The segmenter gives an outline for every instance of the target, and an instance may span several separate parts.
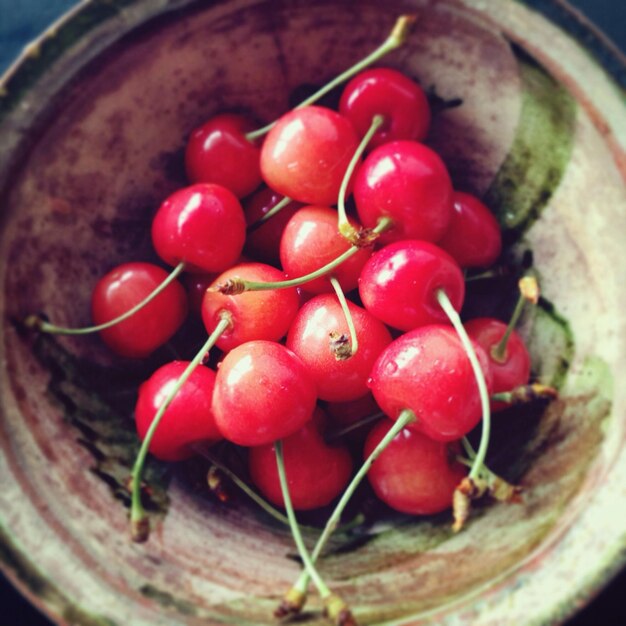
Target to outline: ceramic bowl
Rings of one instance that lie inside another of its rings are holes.
[[[223,506],[206,494],[200,461],[174,467],[153,463],[150,467],[152,538],[144,545],[128,540],[126,483],[136,446],[131,417],[134,389],[151,364],[119,362],[94,338],[39,338],[24,332],[20,322],[26,314],[42,311],[59,323],[75,326],[89,322],[89,293],[96,278],[118,262],[152,258],[148,226],[159,201],[184,183],[181,150],[191,129],[215,112],[235,109],[269,121],[285,111],[295,90],[323,83],[381,42],[398,13],[415,12],[419,17],[408,43],[383,63],[404,70],[433,92],[440,106],[428,140],[445,158],[457,187],[482,195],[501,220],[511,259],[536,269],[544,298],[523,322],[537,378],[560,387],[560,399],[532,412],[509,412],[497,425],[489,463],[525,488],[521,504],[480,504],[463,533],[453,534],[448,514],[415,520],[381,517],[346,546],[336,541],[322,565],[334,588],[350,602],[361,624],[544,624],[565,620],[621,567],[626,546],[626,396],[619,379],[626,368],[626,246],[626,130],[623,94],[610,74],[611,66],[624,73],[612,49],[558,2],[495,0],[284,1],[113,0],[84,3],[34,45],[4,79],[0,96],[0,196],[2,200],[1,269],[0,557],[4,571],[28,598],[58,623],[89,625],[272,624],[272,609],[299,571],[289,534],[240,496]],[[496,309],[506,312],[511,302],[506,290],[484,289]],[[312,597],[302,623],[323,624],[319,602]]]

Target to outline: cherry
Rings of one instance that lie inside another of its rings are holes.
[[[330,401],[350,401],[368,394],[367,382],[372,366],[380,353],[392,341],[389,332],[381,322],[365,310],[348,301],[348,306],[359,338],[358,349],[355,354],[344,360],[338,357],[333,347],[333,341],[340,336],[347,337],[349,332],[345,316],[335,294],[326,294],[317,296],[304,304],[294,319],[287,337],[287,347],[299,356],[316,384],[319,398]]]
[[[376,226],[382,216],[387,216],[393,221],[393,227],[380,237],[384,243],[406,239],[419,239],[436,242],[443,236],[451,220],[453,209],[452,198],[453,190],[449,174],[442,160],[434,151],[422,144],[411,141],[394,141],[378,147],[369,154],[357,172],[354,184],[354,196],[359,217],[363,225],[368,228]]]
[[[241,253],[245,238],[245,219],[240,203],[233,193],[221,185],[201,183],[189,186],[173,193],[159,207],[152,224],[152,241],[157,254],[169,265],[185,264],[185,269],[192,272],[215,273],[223,271],[237,260]]]
[[[279,248],[282,235],[288,221],[302,205],[297,202],[291,202],[285,206],[275,215],[261,223],[262,219],[282,200],[283,196],[269,188],[264,188],[247,199],[244,204],[244,211],[248,228],[248,233],[245,245],[246,252],[255,259],[274,265],[280,264]]]
[[[214,419],[211,408],[215,374],[210,368],[198,365],[176,395],[166,410],[149,446],[149,451],[157,458],[168,461],[177,461],[191,457],[194,453],[192,446],[201,442],[214,442],[220,440],[221,436]],[[140,386],[135,412],[136,428],[140,439],[144,439],[150,425],[171,389],[177,382],[189,364],[185,361],[173,361],[161,367],[153,373],[151,377]]]
[[[362,137],[367,132],[375,115],[382,115],[386,121],[376,133],[368,146],[370,150],[389,141],[400,140],[411,140],[422,141],[426,136],[430,123],[431,115],[427,97],[421,87],[397,70],[386,68],[375,68],[360,73],[347,84],[342,94],[338,111],[352,122],[358,134]]]
[[[280,344],[268,341],[260,340],[245,343],[235,348],[225,356],[218,369],[214,394],[213,409],[219,429],[225,438],[239,445],[255,446],[273,442],[297,431],[311,418],[316,402],[315,386],[298,356]]]
[[[325,403],[325,409],[332,422],[340,426],[349,426],[371,415],[378,414],[380,410],[372,394],[368,392],[367,394],[357,399],[348,401],[331,402]]]
[[[174,280],[139,310],[124,320],[100,331],[101,338],[113,351],[122,356],[133,358],[142,358],[147,356],[170,339],[182,324],[187,314],[187,298],[184,288]],[[168,277],[168,273],[161,268],[150,263],[134,262],[120,265],[109,272],[98,281],[92,294],[92,316],[96,325],[102,325],[121,316],[143,301],[157,289]]]
[[[189,303],[189,308],[191,312],[199,316],[201,315],[202,303],[206,290],[215,280],[217,274],[201,274],[184,274],[182,281],[186,289]]]
[[[372,466],[368,473],[368,479],[377,497],[397,511],[414,515],[426,515],[438,513],[451,507],[455,489],[467,473],[466,468],[455,459],[460,446],[434,440],[409,428],[405,428],[394,437]],[[369,434],[364,447],[364,456],[367,458],[393,426],[393,421],[385,419],[374,426]]]
[[[349,481],[352,469],[351,455],[345,447],[330,447],[325,441],[320,431],[321,410],[317,409],[314,418],[308,422],[299,430],[283,440],[284,460],[289,489],[294,509],[299,510],[309,510],[326,506],[340,494]],[[273,443],[250,448],[249,459],[250,476],[263,495],[271,502],[284,508],[284,501],[281,489]]]
[[[265,182],[273,189],[291,198],[307,204],[331,205],[336,203],[344,173],[358,145],[358,139],[352,124],[345,118],[333,110],[317,106],[309,106],[291,111],[281,117],[267,135],[261,151],[261,169]]]
[[[223,312],[229,311],[231,322],[215,344],[221,349],[228,351],[245,342],[258,339],[277,341],[285,335],[300,306],[300,301],[296,288],[252,292],[248,292],[235,296],[228,296],[210,288],[205,292],[202,304],[202,316],[205,327],[210,332],[216,327]],[[285,278],[284,273],[274,267],[259,263],[244,263],[227,270],[215,279],[211,288],[234,278],[264,281],[277,281]]]
[[[328,207],[316,206],[307,206],[298,210],[287,223],[280,243],[280,256],[283,268],[290,278],[304,276],[329,263],[350,249],[352,245],[338,232],[336,211]],[[333,274],[346,292],[356,288],[360,272],[371,254],[371,248],[362,248],[334,269]],[[303,290],[315,293],[329,292],[333,290],[331,284],[325,276],[302,285]]]
[[[453,199],[454,209],[449,227],[438,245],[449,253],[461,267],[473,268],[487,267],[493,264],[500,256],[502,245],[501,234],[498,222],[495,217],[479,199],[472,195],[460,192],[454,192]]]
[[[519,386],[527,384],[530,378],[531,362],[529,352],[520,336],[513,330],[509,336],[502,357],[497,354],[496,349],[507,331],[507,324],[494,318],[477,318],[466,323],[465,327],[470,337],[483,348],[489,359],[490,369],[493,375],[493,393],[508,392]],[[505,403],[493,403],[493,409],[497,410],[505,407]]]
[[[254,128],[250,121],[241,115],[227,113],[215,116],[192,132],[186,147],[185,162],[188,179],[193,183],[214,183],[224,186],[239,198],[243,198],[257,189],[261,183],[260,160],[260,148],[253,142],[248,140],[245,135]]]
[[[397,338],[380,355],[373,367],[369,384],[377,403],[388,416],[395,421],[404,409],[411,409],[417,420],[407,427],[417,430],[438,441],[451,441],[459,439],[475,427],[481,419],[482,408],[479,390],[473,369],[463,344],[453,327],[441,325],[430,325],[420,327]],[[473,347],[486,380],[488,391],[492,386],[492,376],[487,355],[481,347],[474,343]]]
[[[462,272],[455,261],[439,247],[426,241],[408,240],[390,244],[376,252],[366,263],[359,279],[359,293],[364,306],[371,313],[383,322],[401,330],[410,330],[419,326],[446,321],[447,317],[437,301],[436,294],[439,289],[444,289],[456,310],[460,310],[464,300],[465,286]]]

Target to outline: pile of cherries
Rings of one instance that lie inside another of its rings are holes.
[[[477,197],[455,190],[443,160],[424,143],[432,116],[423,88],[394,68],[356,69],[342,93],[337,111],[306,101],[264,129],[255,130],[250,120],[232,113],[217,115],[191,133],[184,158],[190,184],[164,200],[152,220],[152,240],[155,251],[172,272],[150,263],[130,262],[113,269],[97,283],[92,300],[93,327],[112,350],[124,357],[142,359],[167,342],[183,325],[189,309],[199,312],[209,337],[193,360],[165,363],[139,389],[135,413],[137,432],[144,442],[133,472],[132,529],[135,540],[146,540],[149,526],[141,505],[141,470],[147,451],[167,462],[185,459],[223,440],[248,448],[249,479],[267,502],[286,509],[306,569],[277,612],[281,616],[301,609],[311,576],[336,624],[355,623],[345,603],[329,591],[313,565],[357,484],[366,475],[377,497],[395,510],[415,515],[432,514],[454,506],[456,528],[463,526],[471,500],[487,491],[501,495],[503,483],[484,464],[491,410],[498,410],[529,389],[530,357],[513,325],[488,317],[461,323],[458,313],[464,302],[466,270],[490,268],[501,256],[501,234],[494,216]],[[344,493],[311,555],[303,545],[293,511],[317,509],[336,501]],[[342,431],[366,431],[362,453],[366,463],[355,473],[354,459]],[[399,46],[411,20],[403,16],[390,36]],[[483,420],[479,451],[465,438]],[[216,371],[204,363],[212,346],[220,351]],[[50,323],[29,320],[43,331],[64,332]],[[509,485],[503,499],[512,499],[518,491]]]

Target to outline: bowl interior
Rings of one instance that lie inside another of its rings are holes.
[[[522,34],[541,19],[520,5],[505,2],[503,11],[456,0],[429,2],[261,2],[238,0],[226,3],[179,2],[166,10],[157,1],[130,2],[116,13],[92,17],[96,25],[73,44],[0,120],[12,151],[3,162],[2,304],[4,309],[2,387],[2,533],[4,566],[34,600],[55,618],[84,624],[272,623],[271,610],[299,571],[289,533],[237,494],[227,505],[217,503],[202,487],[207,464],[197,460],[172,467],[152,461],[148,474],[153,534],[148,544],[134,545],[127,539],[127,481],[136,448],[132,418],[135,388],[167,354],[139,363],[116,360],[96,338],[33,338],[18,323],[26,314],[42,311],[59,324],[82,325],[89,322],[89,293],[99,275],[122,261],[155,259],[150,243],[150,219],[162,199],[185,183],[181,152],[190,130],[218,111],[242,111],[263,122],[276,118],[312,85],[322,84],[383,41],[396,15],[414,9],[420,16],[408,43],[383,61],[406,72],[431,91],[438,110],[427,142],[443,155],[456,187],[485,197],[503,225],[511,263],[537,271],[544,294],[538,307],[526,313],[522,328],[532,350],[534,376],[561,389],[558,401],[497,416],[489,462],[492,468],[525,487],[522,503],[479,506],[463,533],[452,534],[448,514],[413,520],[378,510],[364,530],[336,539],[323,568],[364,624],[395,622],[487,623],[496,616],[556,615],[570,610],[547,598],[528,609],[521,600],[531,571],[549,571],[560,550],[620,457],[624,427],[611,417],[623,408],[611,382],[624,359],[623,300],[618,288],[626,266],[619,239],[624,230],[626,200],[616,152],[620,147],[593,103],[580,98],[573,69],[561,66]],[[467,314],[488,310],[506,317],[515,301],[515,281],[505,278],[472,286]],[[193,330],[176,338],[176,350],[190,358],[199,335]],[[593,538],[581,536],[568,548],[574,560],[593,549]],[[324,623],[314,597],[304,623]],[[545,573],[544,588],[559,583]],[[545,37],[564,37],[546,27]]]

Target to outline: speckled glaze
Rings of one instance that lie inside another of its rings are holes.
[[[115,361],[96,338],[37,340],[21,331],[18,321],[31,312],[44,311],[59,324],[87,323],[89,293],[97,276],[123,260],[151,259],[149,221],[161,200],[184,182],[180,153],[189,132],[213,112],[236,109],[269,121],[289,107],[288,96],[298,85],[322,83],[382,41],[397,12],[415,11],[420,16],[409,42],[384,61],[433,87],[442,100],[462,99],[462,105],[437,113],[428,142],[444,156],[456,187],[485,196],[501,221],[513,255],[530,259],[541,276],[544,299],[521,327],[530,344],[535,375],[561,387],[561,398],[532,419],[515,414],[497,428],[490,463],[525,486],[523,504],[480,506],[463,533],[452,535],[448,515],[380,527],[347,554],[331,553],[322,563],[332,586],[349,601],[362,624],[461,625],[554,624],[568,617],[623,565],[626,548],[626,391],[619,378],[626,367],[626,247],[626,130],[623,92],[587,51],[534,8],[509,0],[437,0],[304,2],[115,0],[86,3],[29,51],[0,85],[0,200],[3,212],[0,245],[1,362],[0,373],[0,558],[3,569],[28,598],[60,624],[98,625],[272,624],[271,610],[298,573],[288,533],[239,497],[225,507],[206,495],[195,464],[170,468],[153,462],[147,477],[153,489],[149,505],[155,529],[148,544],[134,545],[128,539],[125,483],[136,446],[129,414],[134,388],[152,366]],[[323,624],[319,602],[313,597],[302,624]],[[495,309],[510,306],[493,295]]]

